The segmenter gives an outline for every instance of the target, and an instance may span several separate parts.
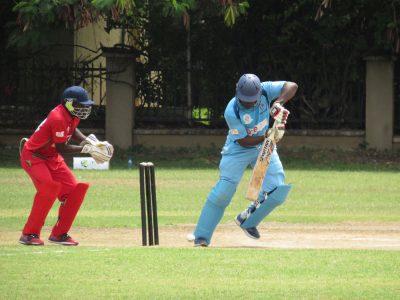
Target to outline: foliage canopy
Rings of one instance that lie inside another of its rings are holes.
[[[186,0],[153,1],[141,0],[18,0],[13,12],[18,15],[16,22],[19,26],[9,40],[9,44],[21,47],[39,45],[49,40],[46,36],[48,30],[57,27],[76,29],[102,18],[107,21],[106,31],[116,28],[124,29],[145,58],[144,63],[137,67],[140,91],[145,91],[144,99],[152,99],[165,106],[185,106],[184,102],[187,97],[187,70],[191,71],[192,81],[193,107],[209,107],[213,115],[212,123],[218,123],[226,102],[232,96],[233,84],[241,73],[248,72],[256,73],[264,80],[291,80],[297,82],[300,87],[294,107],[289,107],[300,123],[309,128],[344,128],[363,129],[365,78],[365,56],[398,56],[400,49],[399,35],[400,25],[398,17],[400,10],[400,0],[357,0],[353,1],[311,0],[284,1],[280,0],[255,0],[251,1],[233,0],[208,0],[204,1]],[[162,80],[145,80],[155,72],[162,74]],[[189,69],[187,59],[189,47],[191,58]],[[135,35],[135,30],[144,34]],[[183,103],[171,102],[177,99]]]
[[[247,1],[243,0],[209,0],[205,1],[183,0],[154,1],[155,3],[150,4],[151,1],[145,0],[17,0],[13,10],[18,16],[16,22],[19,26],[19,29],[14,31],[9,41],[9,45],[14,45],[19,47],[23,47],[27,45],[39,45],[45,43],[46,37],[42,34],[46,32],[45,28],[54,26],[58,27],[63,26],[68,29],[77,30],[99,20],[99,18],[104,18],[108,24],[106,30],[122,27],[126,29],[135,27],[138,19],[142,18],[144,14],[148,13],[147,8],[150,6],[159,8],[160,16],[174,16],[182,18],[184,26],[188,26],[190,19],[190,12],[199,9],[211,15],[223,15],[226,26],[233,26],[237,17],[245,13],[249,5]]]

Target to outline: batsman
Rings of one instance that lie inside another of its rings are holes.
[[[61,153],[89,153],[99,164],[110,160],[114,150],[112,145],[106,141],[101,142],[92,134],[85,136],[77,127],[81,120],[86,118],[90,115],[93,101],[89,99],[87,91],[79,86],[71,86],[64,90],[61,104],[57,106],[48,114],[46,119],[41,123],[29,139],[22,139],[20,146],[20,161],[23,168],[30,177],[36,189],[31,211],[18,242],[24,245],[34,245],[39,246],[44,244],[40,236],[47,215],[57,198],[60,202],[57,222],[54,226],[48,239],[49,242],[61,245],[78,245],[79,243],[68,234],[89,187],[89,183],[78,182],[65,162]],[[70,140],[74,140],[77,144],[69,144]]]
[[[194,241],[194,246],[206,247],[210,245],[214,230],[222,218],[226,207],[229,205],[246,168],[250,165],[254,168],[252,177],[246,197],[251,201],[250,205],[242,212],[237,215],[235,219],[236,224],[243,230],[246,235],[254,239],[259,239],[260,235],[257,226],[271,211],[284,202],[291,188],[290,185],[285,184],[285,174],[277,151],[276,144],[283,136],[289,112],[283,105],[293,98],[296,93],[298,87],[296,83],[288,81],[269,81],[261,82],[255,74],[243,74],[236,85],[236,95],[228,103],[224,114],[229,130],[226,141],[221,152],[222,156],[219,167],[220,171],[219,180],[208,195],[192,237]],[[269,129],[270,116],[274,119],[274,125]]]

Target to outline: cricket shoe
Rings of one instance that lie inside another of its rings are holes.
[[[208,247],[209,244],[208,243],[206,239],[202,238],[196,238],[194,241],[194,247]]]
[[[66,233],[59,236],[51,235],[48,239],[49,242],[61,245],[72,246],[76,246],[80,243],[79,242],[73,239]]]
[[[39,237],[37,234],[28,234],[26,235],[22,234],[19,240],[19,243],[25,245],[41,246],[45,244],[44,243]]]
[[[258,231],[256,227],[246,228],[241,227],[241,224],[247,219],[242,217],[242,213],[241,213],[237,215],[235,219],[235,223],[242,229],[247,236],[253,239],[259,239],[260,237],[259,231]]]

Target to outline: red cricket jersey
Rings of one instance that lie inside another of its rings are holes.
[[[65,143],[69,141],[80,121],[80,119],[71,116],[66,109],[64,105],[60,104],[52,110],[44,121],[40,124],[36,130],[25,144],[26,149],[44,157],[54,157],[58,155],[58,153],[55,147],[55,143]]]

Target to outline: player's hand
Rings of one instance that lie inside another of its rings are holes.
[[[84,140],[79,144],[82,146],[90,144],[99,148],[104,148],[107,150],[103,150],[110,153],[111,157],[113,156],[114,151],[114,147],[107,141],[99,141],[95,135],[93,134],[91,134],[87,136],[85,140]]]
[[[269,138],[271,139],[277,143],[283,138],[285,131],[285,124],[281,123],[278,122],[277,125],[276,125],[265,132],[265,138]]]
[[[91,134],[87,136],[86,139],[81,142],[80,145],[83,146],[87,144],[96,145],[99,141],[95,135],[93,134]]]
[[[101,149],[105,149],[104,151],[108,152],[110,156],[110,159],[113,155],[114,151],[114,147],[107,141],[101,141],[97,143],[96,146],[97,147]]]
[[[270,110],[270,115],[281,124],[286,124],[288,116],[289,116],[290,112],[279,103],[277,102],[275,102],[272,106]]]
[[[90,144],[86,144],[81,151],[81,153],[86,153],[91,155],[98,164],[101,164],[108,161],[112,158],[113,150],[112,145],[108,146],[98,147]]]

